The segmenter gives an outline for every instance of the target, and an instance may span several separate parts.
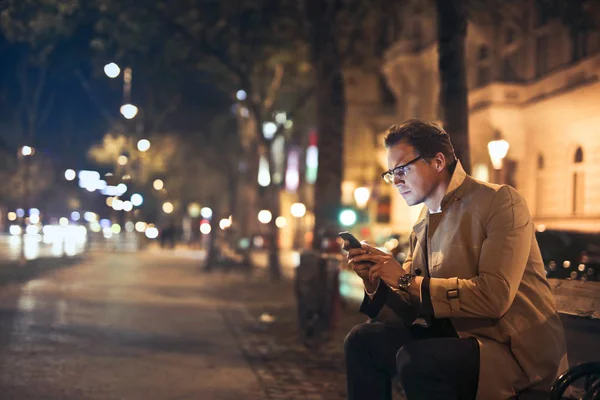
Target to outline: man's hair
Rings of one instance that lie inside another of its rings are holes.
[[[452,172],[456,161],[456,156],[449,136],[445,130],[435,124],[426,122],[416,119],[410,119],[399,125],[393,125],[387,130],[384,142],[386,148],[389,148],[401,142],[412,145],[420,157],[432,159],[438,153],[443,153],[450,171]]]

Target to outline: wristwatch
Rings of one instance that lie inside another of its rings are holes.
[[[398,280],[398,288],[407,293],[409,288],[412,283],[412,279],[417,276],[414,274],[405,274],[401,276],[400,276]]]

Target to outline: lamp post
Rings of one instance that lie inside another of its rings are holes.
[[[293,247],[298,248],[302,246],[303,241],[301,237],[301,219],[305,216],[306,212],[306,206],[302,203],[293,203],[290,208],[290,214],[295,218],[294,225],[294,232]]]
[[[503,139],[499,131],[496,131],[494,135],[494,139],[488,143],[488,149],[492,163],[495,173],[495,183],[502,184],[504,180],[502,172],[503,160],[506,156],[510,146],[508,142]]]
[[[25,212],[22,218],[21,228],[21,244],[20,261],[22,265],[26,262],[25,251],[25,239],[27,224],[27,215],[29,212],[30,204],[30,158],[35,153],[35,149],[31,146],[22,146],[19,150],[18,155],[22,156],[23,162],[23,196],[22,200]]]

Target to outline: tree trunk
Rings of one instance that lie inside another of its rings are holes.
[[[313,244],[315,250],[320,248],[321,244],[320,238],[328,231],[336,231],[338,227],[337,217],[340,210],[343,160],[343,140],[345,113],[345,101],[342,70],[342,64],[336,39],[333,31],[335,11],[330,9],[333,5],[327,1],[308,1],[307,6],[308,16],[312,24],[311,41],[311,56],[315,74],[316,100],[316,116],[319,154],[318,159],[318,173],[315,188],[315,195],[314,208],[315,218]]]
[[[268,265],[270,278],[274,281],[278,281],[282,275],[281,271],[280,258],[279,233],[279,229],[276,225],[275,221],[277,217],[281,215],[281,207],[278,187],[272,183],[269,189],[270,210],[272,214],[272,221],[268,224],[270,232],[269,243],[269,250]]]
[[[436,0],[437,6],[438,48],[439,58],[440,90],[440,96],[439,100],[443,114],[442,118],[445,129],[451,137],[457,157],[461,162],[468,174],[471,168],[469,145],[468,122],[468,105],[465,60],[465,44],[467,28],[464,0]]]
[[[221,208],[218,201],[211,201],[213,212],[210,222],[211,229],[208,247],[206,254],[204,268],[205,271],[212,271],[216,264],[218,257],[219,248],[216,242],[217,242],[220,228],[219,223],[221,215]]]

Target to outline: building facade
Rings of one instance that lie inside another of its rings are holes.
[[[550,18],[532,1],[506,11],[504,18],[474,20],[469,22],[466,46],[469,116],[469,134],[473,175],[478,179],[511,184],[525,196],[536,224],[552,228],[600,231],[600,68],[600,31],[574,29],[560,20]],[[440,122],[441,114],[438,101],[439,87],[435,10],[416,3],[400,16],[404,30],[386,53],[382,71],[396,100],[392,111],[382,107],[381,96],[368,106],[369,96],[363,96],[364,103],[349,101],[346,165],[346,186],[360,185],[359,169],[374,168],[379,173],[386,169],[382,133],[387,126],[411,118]],[[390,196],[389,228],[375,224],[374,229],[382,236],[390,231],[404,233],[409,232],[420,210],[420,206],[409,208],[398,194],[373,179],[372,186],[375,195],[370,204],[370,216],[377,214],[381,197]],[[493,171],[487,144],[498,135],[509,142],[510,147],[501,171]],[[355,96],[368,92],[363,86],[378,87],[365,81],[355,89]],[[357,159],[373,161],[368,168],[352,162]]]

